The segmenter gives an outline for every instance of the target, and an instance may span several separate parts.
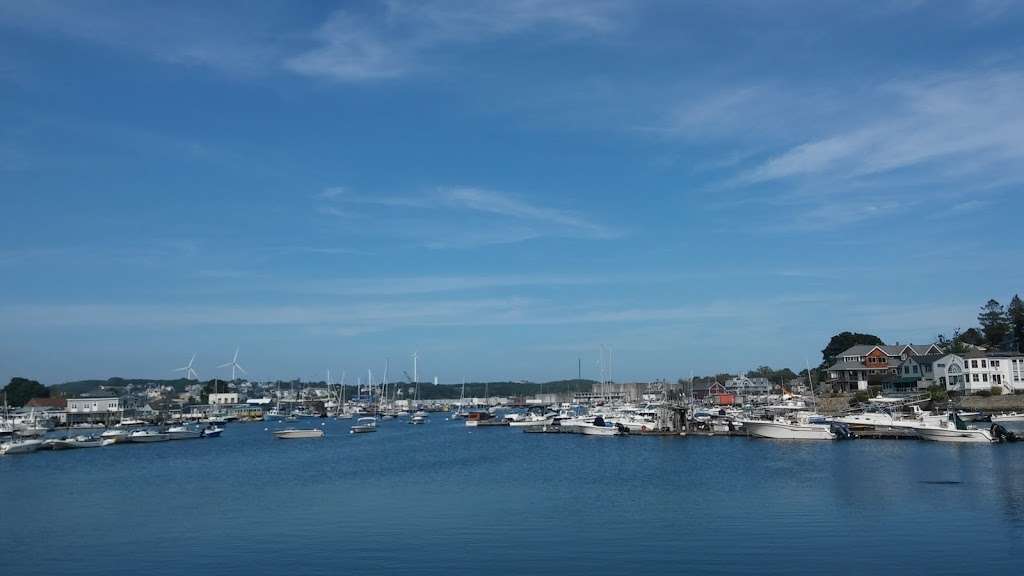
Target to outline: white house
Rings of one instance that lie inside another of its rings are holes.
[[[120,398],[110,397],[108,398],[72,398],[67,400],[66,411],[70,414],[87,414],[92,415],[97,414],[104,415],[109,413],[120,412],[121,408]]]
[[[1010,353],[971,353],[965,357],[965,367],[967,379],[965,391],[970,392],[985,390],[990,390],[994,387],[1002,388],[1003,393],[1012,393],[1017,390],[1024,390],[1024,355]]]
[[[925,389],[936,385],[941,386],[950,391],[965,389],[966,378],[963,358],[955,354],[928,354],[919,356],[912,356],[902,363],[899,367],[901,379],[917,379],[917,389]]]
[[[239,403],[239,395],[235,392],[229,392],[227,393],[210,393],[208,397],[208,403],[212,405],[234,405]]]
[[[741,395],[764,395],[771,393],[771,384],[768,379],[761,377],[751,378],[742,375],[729,379],[724,385],[726,390]]]

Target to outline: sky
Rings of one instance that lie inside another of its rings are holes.
[[[611,348],[614,380],[630,381],[817,363],[830,335],[845,330],[875,333],[889,342],[925,342],[975,324],[979,306],[992,297],[1006,303],[1022,284],[1020,216],[1024,202],[1024,5],[1008,1],[612,2],[579,0],[266,2],[0,2],[0,380],[22,375],[48,383],[110,376],[168,378],[195,353],[200,378],[224,377],[235,349],[252,379],[323,379],[326,368],[336,375],[412,371],[410,355],[418,352],[420,379],[542,381],[582,376],[598,379],[600,347]]]

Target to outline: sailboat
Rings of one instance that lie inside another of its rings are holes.
[[[451,418],[456,419],[466,418],[469,413],[465,408],[465,378],[463,378],[461,392],[460,396],[460,400],[456,411],[451,414]]]

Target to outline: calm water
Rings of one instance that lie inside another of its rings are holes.
[[[423,427],[385,421],[377,434],[349,436],[346,422],[327,422],[325,440],[275,441],[263,424],[229,424],[223,438],[49,453],[0,458],[0,566],[5,574],[107,574],[130,571],[146,574],[466,574],[855,574],[1021,574],[1024,570],[1024,445],[960,446],[908,441],[859,441],[828,443],[786,443],[738,438],[611,438],[529,434],[513,429],[469,429],[440,417]]]

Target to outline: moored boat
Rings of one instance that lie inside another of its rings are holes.
[[[279,439],[295,439],[318,438],[324,437],[324,430],[313,428],[315,429],[286,429],[273,432],[274,436]]]
[[[200,438],[202,434],[200,431],[184,426],[175,426],[167,429],[167,433],[169,436],[170,440],[195,439]]]
[[[166,433],[163,433],[150,430],[138,430],[128,434],[129,441],[135,443],[143,443],[162,442],[170,440],[170,435]]]
[[[377,432],[377,420],[373,417],[360,417],[350,429],[350,433],[355,434]]]
[[[11,441],[0,444],[0,455],[9,455],[22,454],[34,452],[43,446],[43,441],[34,439],[16,439]]]

